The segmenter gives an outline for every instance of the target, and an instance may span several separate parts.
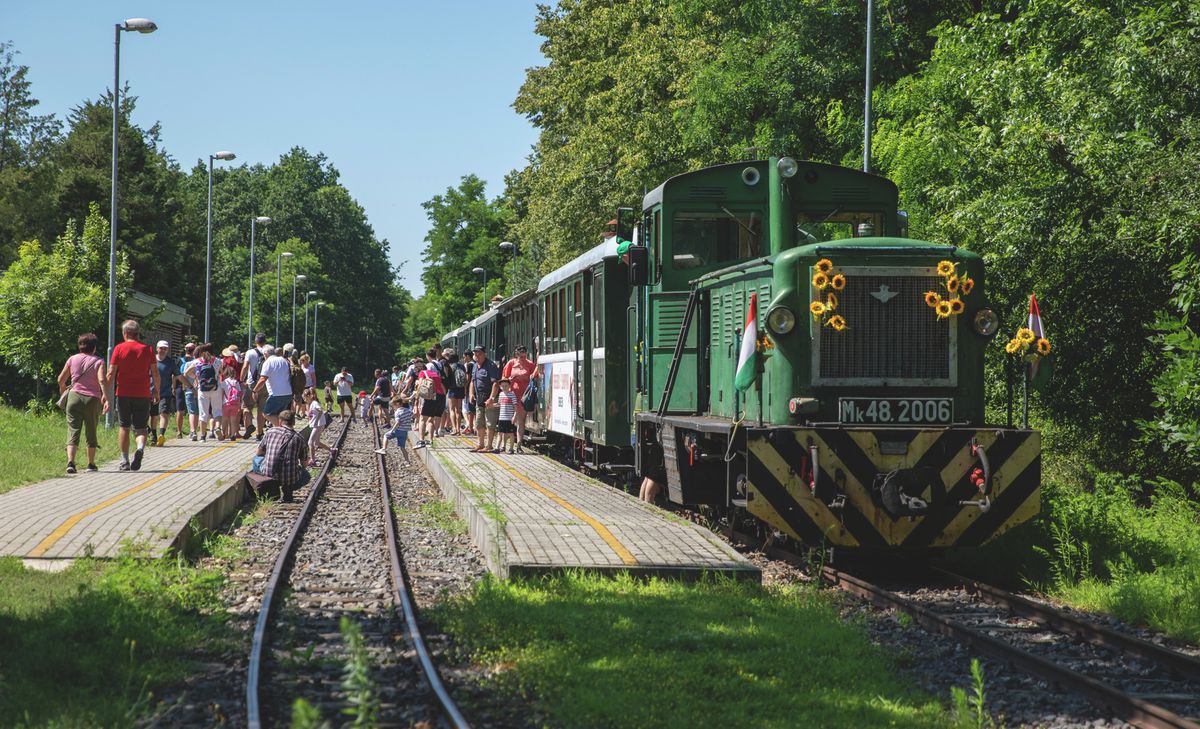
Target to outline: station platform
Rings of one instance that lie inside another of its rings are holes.
[[[469,452],[475,441],[457,437],[436,438],[433,446],[416,451],[445,495],[469,525],[470,536],[483,553],[491,571],[499,576],[550,574],[572,569],[694,579],[704,573],[719,573],[760,582],[761,571],[725,542],[701,527],[538,454],[482,454]]]
[[[215,527],[236,510],[244,499],[242,480],[258,445],[255,441],[200,442],[174,438],[162,447],[147,447],[140,471],[118,471],[118,459],[100,465],[100,472],[65,475],[0,494],[0,556],[16,556],[31,560],[66,560],[84,557],[109,558],[117,556],[128,540],[146,548],[145,556],[158,557],[169,549],[183,549],[193,530],[191,524],[207,529]]]

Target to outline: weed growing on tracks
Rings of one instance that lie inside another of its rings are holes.
[[[340,623],[340,628],[346,643],[347,655],[344,669],[342,687],[346,692],[349,705],[342,713],[353,718],[352,727],[375,727],[379,704],[376,688],[370,676],[370,658],[366,648],[361,630],[356,623],[347,616],[342,616]]]
[[[951,687],[951,694],[953,710],[956,726],[960,729],[999,729],[986,708],[987,697],[984,674],[980,662],[977,658],[973,658],[970,665],[972,681],[970,693],[959,687]]]
[[[445,500],[423,502],[420,507],[420,513],[425,523],[454,536],[465,534],[468,527],[466,521],[456,516],[454,504]]]

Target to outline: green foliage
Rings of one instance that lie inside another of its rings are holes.
[[[346,644],[346,659],[343,671],[342,687],[345,692],[348,705],[343,711],[344,716],[352,717],[352,722],[348,725],[357,728],[376,726],[379,703],[376,687],[370,675],[370,657],[366,648],[361,630],[356,623],[347,616],[343,616],[340,621],[340,629]]]
[[[1200,302],[1200,259],[1189,253],[1183,260],[1171,268],[1173,284],[1170,304],[1175,313],[1160,312],[1154,326],[1156,333],[1150,340],[1160,349],[1163,362],[1152,383],[1157,417],[1140,423],[1145,441],[1160,445],[1165,452],[1177,453],[1194,475],[1200,476],[1200,335],[1193,323],[1193,306]]]
[[[327,721],[323,721],[318,708],[301,698],[296,700],[292,706],[291,729],[330,729],[332,725]]]
[[[40,415],[0,405],[0,467],[0,493],[31,483],[62,474],[65,463],[66,422],[63,413],[55,407],[51,415]],[[98,428],[100,448],[97,459],[101,463],[118,455],[116,429]],[[77,462],[80,467],[86,464],[86,443],[82,443]]]
[[[106,337],[106,317],[108,301],[107,270],[109,230],[96,204],[92,203],[81,235],[74,221],[68,221],[65,233],[57,239],[48,253],[36,240],[21,245],[17,260],[0,276],[0,355],[22,375],[43,382],[53,381],[66,358],[76,350],[77,335],[94,331],[103,343]],[[124,298],[122,294],[131,277],[122,257],[118,270],[118,304]]]
[[[986,709],[987,696],[984,673],[980,662],[977,658],[973,658],[970,665],[972,681],[970,693],[959,687],[952,687],[951,691],[953,711],[956,725],[959,729],[993,729],[997,726]]]
[[[522,701],[534,700],[533,709],[545,717],[533,722],[550,726],[659,727],[732,726],[943,726],[946,718],[937,702],[912,691],[896,677],[886,657],[857,628],[839,619],[833,598],[807,588],[764,587],[714,578],[692,585],[668,581],[574,574],[537,580],[482,581],[473,593],[435,609],[433,619],[469,657],[489,667],[499,689]]]

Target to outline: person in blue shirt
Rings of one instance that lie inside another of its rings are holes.
[[[497,399],[501,374],[498,366],[487,357],[485,348],[477,345],[473,351],[475,365],[470,386],[470,401],[474,404],[476,412],[476,421],[475,425],[478,435],[477,447],[470,452],[490,452],[493,448],[499,416],[499,405]]]

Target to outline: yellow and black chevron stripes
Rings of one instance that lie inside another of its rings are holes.
[[[916,430],[820,428],[803,429],[768,428],[747,430],[748,510],[762,520],[806,543],[868,548],[939,548],[953,546],[977,546],[1035,516],[1039,509],[1040,461],[1040,435],[1033,431],[1008,429],[940,429]],[[914,467],[940,476],[922,496],[931,506],[922,516],[892,518],[870,491],[877,474]],[[992,504],[987,512],[959,502],[978,499],[978,492],[967,476],[979,465],[969,449],[972,441],[984,447],[992,469]],[[815,495],[804,476],[811,472],[810,447],[817,447],[817,477],[820,487]],[[842,495],[845,502],[840,506],[827,504]]]

